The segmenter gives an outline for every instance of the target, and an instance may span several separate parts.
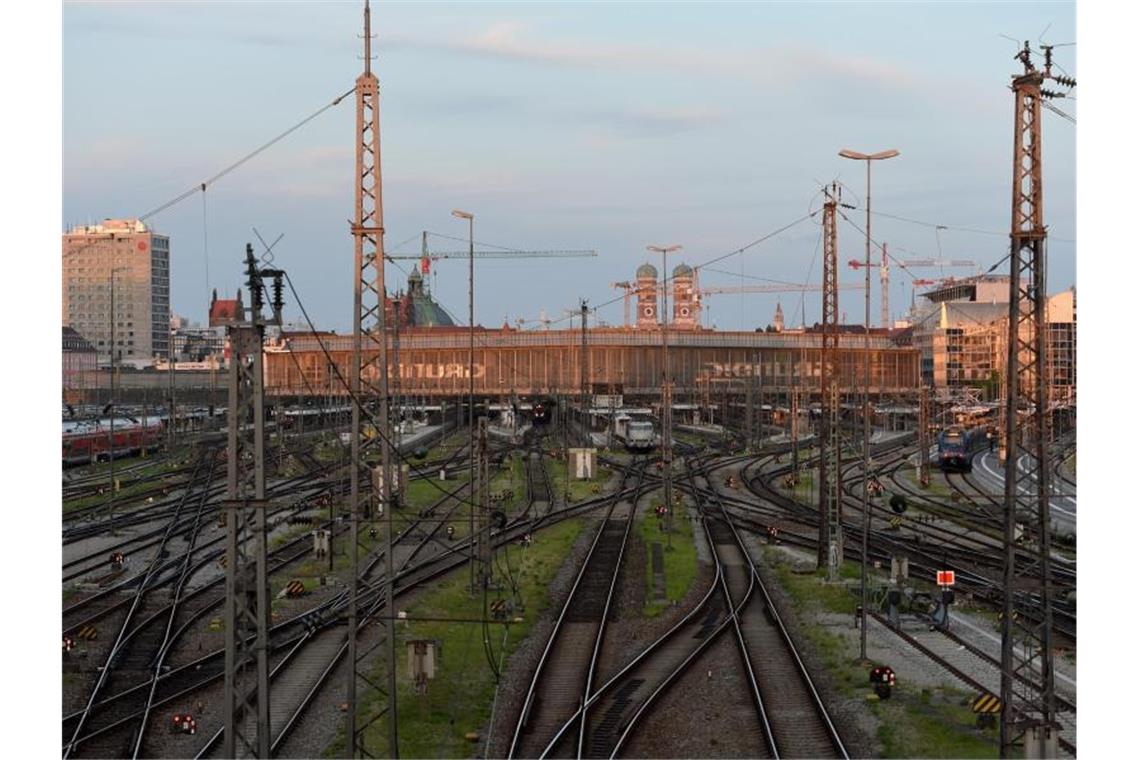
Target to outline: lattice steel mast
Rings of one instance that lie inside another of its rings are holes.
[[[1045,46],[1045,70],[1034,68],[1028,41],[1017,56],[1025,70],[1012,81],[1015,103],[1009,317],[1004,413],[1006,447],[1005,474],[1004,589],[1002,632],[1001,717],[1001,756],[1010,757],[1020,743],[1027,758],[1056,756],[1057,732],[1053,661],[1048,428],[1046,229],[1043,218],[1042,143],[1041,118],[1042,98],[1057,95],[1041,88],[1047,78],[1072,87],[1076,81],[1051,74],[1051,47]],[[1022,504],[1027,518],[1021,552],[1015,538]],[[1028,414],[1019,425],[1018,408],[1022,398],[1028,403]],[[1037,688],[1022,686],[1017,679],[1032,675]],[[1034,605],[1016,604],[1021,596],[1038,599]]]
[[[267,565],[265,478],[265,441],[263,343],[265,324],[281,324],[281,271],[258,269],[251,245],[246,246],[247,286],[250,292],[249,319],[239,315],[239,322],[228,327],[231,350],[229,386],[227,497],[226,503],[225,662],[223,705],[224,729],[223,747],[226,757],[270,757],[269,644],[268,637],[270,606]],[[268,321],[261,315],[265,276],[275,276],[271,317]]]
[[[833,183],[829,191],[825,188],[823,224],[823,302],[821,348],[821,393],[819,489],[820,518],[819,541],[817,561],[819,567],[827,566],[829,579],[836,580],[843,560],[842,507],[840,491],[839,382],[838,326],[839,322],[838,291],[838,259],[836,213],[839,196],[839,186]]]
[[[370,3],[366,0],[364,11],[364,71],[356,80],[355,214],[351,229],[354,240],[354,311],[352,363],[350,387],[353,397],[350,482],[351,542],[350,557],[351,573],[348,618],[347,748],[350,756],[398,756],[394,642],[390,622],[393,616],[392,497],[396,485],[391,462],[392,431],[390,427],[383,238],[384,233],[381,178],[379,84],[371,69]],[[374,551],[373,528],[382,520],[384,530],[385,576],[381,584],[361,579],[361,549]],[[371,475],[364,455],[378,445],[381,451],[379,487],[374,499],[362,489]],[[365,440],[362,417],[376,402],[376,435]],[[363,628],[371,622],[370,645],[363,653],[357,644]],[[379,676],[369,654],[379,650],[384,673]],[[358,693],[358,684],[379,694],[377,699],[362,698]],[[379,730],[369,730],[372,725],[387,717]],[[365,704],[374,707],[368,715],[361,712]],[[372,610],[361,614],[364,600]],[[378,614],[374,611],[381,600],[384,608]]]

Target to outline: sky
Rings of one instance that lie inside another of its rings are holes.
[[[609,283],[630,279],[652,245],[682,245],[673,261],[697,264],[724,256],[819,209],[821,185],[838,179],[850,209],[839,223],[840,281],[863,282],[845,262],[864,256],[865,165],[836,156],[841,147],[869,153],[895,147],[902,155],[872,168],[872,235],[897,259],[966,259],[987,269],[1007,253],[1010,222],[1013,96],[1008,86],[1018,45],[1000,35],[1057,44],[1076,41],[1074,3],[770,3],[738,4],[373,3],[373,67],[381,85],[381,150],[387,251],[416,254],[422,229],[460,239],[428,238],[435,249],[463,248],[467,225],[449,214],[455,207],[474,213],[477,242],[523,250],[594,249],[598,257],[476,262],[476,321],[487,326],[561,316],[585,297],[606,323],[622,323],[622,299]],[[61,227],[145,214],[212,176],[347,92],[362,69],[362,3],[68,3],[63,4],[63,170]],[[304,307],[319,329],[351,330],[354,102],[348,97],[214,184],[150,219],[156,231],[171,236],[172,307],[179,315],[202,321],[212,288],[231,296],[238,286],[245,243],[284,236],[274,249],[275,264],[289,271]],[[1044,116],[1045,214],[1049,229],[1049,290],[1075,284],[1076,125],[1048,111]],[[815,285],[821,281],[819,215],[702,271],[703,287],[755,284],[758,277]],[[709,296],[705,323],[724,329],[753,329],[770,323],[778,300],[790,326],[821,319],[818,292]],[[467,323],[467,263],[439,261],[431,284],[438,300],[462,323]],[[910,304],[912,278],[972,274],[969,268],[902,271],[893,265],[890,300],[894,319]],[[839,308],[850,323],[863,322],[862,291],[843,291]],[[1075,46],[1057,47],[1056,61],[1077,78]],[[389,287],[403,286],[412,260],[388,265]],[[880,298],[877,271],[872,286],[872,321],[878,322]],[[1076,101],[1056,104],[1076,117]],[[286,317],[298,319],[297,303],[287,304]]]

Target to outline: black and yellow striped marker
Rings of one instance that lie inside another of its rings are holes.
[[[972,711],[977,714],[997,714],[1001,712],[1002,706],[1001,700],[997,696],[987,693],[983,693],[976,698],[972,704]]]
[[[290,597],[296,597],[301,595],[305,592],[304,584],[298,580],[291,580],[286,587],[286,595]]]
[[[85,625],[78,631],[78,638],[88,641],[96,639],[98,634],[97,629],[91,625]]]

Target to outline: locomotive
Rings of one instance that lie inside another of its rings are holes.
[[[940,468],[945,472],[959,471],[964,472],[971,472],[973,454],[989,448],[992,440],[986,425],[969,428],[959,425],[952,425],[941,432],[938,437],[938,460]]]
[[[533,410],[533,424],[538,425],[545,425],[550,422],[551,414],[551,403],[545,399],[534,403]]]
[[[628,450],[637,453],[643,453],[652,449],[657,445],[657,439],[652,422],[645,420],[628,420],[623,426],[619,426],[618,435]]]

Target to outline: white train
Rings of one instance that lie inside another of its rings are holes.
[[[652,422],[647,420],[635,420],[627,417],[618,419],[615,424],[617,437],[621,440],[628,450],[636,452],[644,452],[657,447],[659,440]]]

